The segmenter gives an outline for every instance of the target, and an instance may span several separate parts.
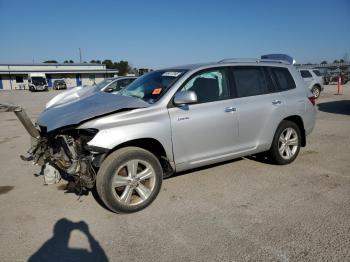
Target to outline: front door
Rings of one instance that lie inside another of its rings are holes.
[[[238,131],[237,118],[230,92],[229,83],[227,76],[226,69],[213,69],[198,73],[191,77],[179,91],[194,91],[197,95],[198,103],[179,107],[174,106],[168,109],[171,121],[174,158],[176,165],[184,165],[188,168],[194,167],[217,161],[227,155],[232,153]]]
[[[310,88],[314,79],[311,73],[307,70],[300,70],[301,75],[304,81],[306,82],[308,87]]]

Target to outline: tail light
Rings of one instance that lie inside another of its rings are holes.
[[[315,106],[315,102],[316,102],[315,96],[311,95],[313,96],[308,96],[309,101],[311,102],[313,106]]]

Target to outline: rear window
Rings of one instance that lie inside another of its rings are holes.
[[[300,73],[303,78],[311,78],[312,76],[310,72],[306,70],[301,70]]]
[[[244,97],[260,95],[270,93],[269,86],[265,78],[265,73],[261,67],[233,67],[232,70],[233,75],[236,94],[237,97]]]
[[[320,70],[314,70],[312,71],[316,74],[315,75],[320,77],[321,76],[322,76],[320,72],[318,71]]]
[[[289,71],[287,68],[280,68],[274,67],[276,68],[271,68],[271,70],[277,86],[277,91],[281,92],[282,91],[286,91],[292,89],[294,89],[296,86],[294,80]]]

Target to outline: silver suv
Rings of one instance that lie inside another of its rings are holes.
[[[33,138],[33,144],[27,157],[21,157],[42,165],[46,181],[58,181],[60,176],[69,181],[69,188],[74,189],[80,193],[95,187],[101,199],[110,210],[120,213],[128,213],[140,210],[149,205],[159,193],[163,178],[168,177],[177,172],[254,154],[263,153],[273,162],[280,165],[288,164],[295,160],[301,147],[306,146],[306,136],[313,130],[315,123],[315,98],[306,86],[300,75],[291,64],[281,61],[258,59],[256,60],[224,60],[217,63],[191,65],[175,67],[154,71],[139,78],[117,94],[98,92],[83,97],[79,100],[47,109],[39,117],[37,123],[39,130],[29,121],[22,108],[12,108]]]
[[[306,83],[308,87],[314,95],[316,99],[320,96],[322,90],[323,92],[324,88],[324,80],[322,74],[316,69],[299,69],[300,73],[302,77]]]

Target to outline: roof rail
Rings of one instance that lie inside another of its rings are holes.
[[[286,61],[282,60],[266,59],[248,58],[226,58],[228,59],[223,59],[217,62],[218,63],[274,63],[287,64],[291,64]]]

